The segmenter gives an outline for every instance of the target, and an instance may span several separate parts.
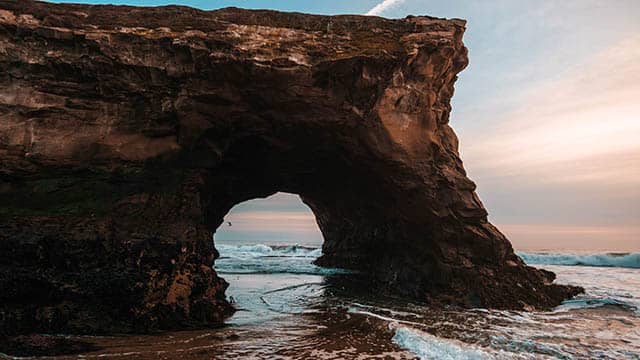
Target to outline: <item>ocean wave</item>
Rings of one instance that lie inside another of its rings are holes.
[[[492,359],[494,357],[488,353],[479,349],[475,349],[470,345],[464,344],[458,341],[440,338],[422,331],[402,326],[397,326],[392,340],[394,343],[416,355],[422,359],[462,360],[469,360]]]
[[[527,264],[550,265],[581,266],[608,267],[640,268],[640,253],[630,253],[618,254],[614,253],[592,254],[571,254],[549,253],[517,253]]]
[[[221,244],[216,246],[221,256],[215,262],[216,271],[221,274],[283,274],[320,275],[329,275],[349,273],[349,271],[342,269],[319,267],[312,262],[321,255],[321,248],[296,245],[266,245],[262,244],[250,245],[231,245]]]
[[[261,244],[251,245],[229,245],[221,244],[216,246],[222,257],[245,258],[276,257],[291,257],[316,258],[321,255],[321,249],[319,248],[297,245],[265,245]]]
[[[607,306],[613,306],[625,310],[638,313],[640,310],[637,305],[630,301],[625,301],[615,298],[610,297],[604,298],[582,297],[563,301],[564,302],[554,310],[557,312],[563,312],[572,310],[596,308]]]
[[[215,270],[222,275],[227,274],[234,275],[263,274],[286,274],[309,275],[330,275],[345,274],[352,273],[348,270],[335,268],[327,268],[321,267],[311,264],[229,264],[216,262]]]

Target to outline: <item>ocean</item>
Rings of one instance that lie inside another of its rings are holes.
[[[221,255],[214,267],[230,284],[227,294],[238,310],[222,328],[136,336],[81,337],[97,345],[98,350],[84,354],[81,358],[172,359],[367,359],[374,358],[407,359],[640,359],[640,253],[607,254],[535,253],[519,253],[526,262],[555,272],[559,283],[577,284],[586,288],[586,293],[564,303],[551,311],[541,312],[502,311],[482,309],[435,309],[415,301],[372,294],[364,289],[357,291],[346,285],[354,275],[344,270],[321,268],[311,262],[322,253],[317,241],[295,244],[290,240],[282,242],[273,240],[260,243],[249,241],[218,241],[216,245]]]

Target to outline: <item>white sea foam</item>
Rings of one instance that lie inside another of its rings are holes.
[[[227,245],[221,244],[216,246],[222,257],[246,258],[265,257],[295,257],[316,258],[322,254],[321,249],[312,247],[296,245],[289,245],[285,246],[256,244],[257,245]]]
[[[265,274],[286,273],[297,274],[328,275],[342,273],[348,272],[342,269],[327,268],[316,266],[312,261],[321,255],[321,249],[317,248],[297,245],[280,246],[276,245],[265,245],[261,244],[251,245],[229,245],[221,244],[216,246],[220,254],[220,258],[216,260],[215,265],[216,270],[222,274]]]
[[[564,301],[560,306],[555,309],[556,312],[560,312],[578,309],[582,309],[595,308],[606,306],[615,306],[624,309],[637,312],[640,310],[636,305],[629,301],[625,301],[611,297],[605,298],[578,297],[580,298],[577,298]]]
[[[309,247],[297,245],[279,246],[272,245],[272,246],[260,244],[252,245],[227,245],[222,244],[216,246],[222,257],[246,258],[265,257],[293,257],[316,258],[321,255],[321,249],[319,248]]]
[[[527,264],[548,265],[583,266],[608,267],[640,268],[640,253],[612,254],[613,253],[593,254],[564,254],[542,253],[517,253]]]
[[[492,355],[479,349],[474,348],[469,345],[453,340],[439,338],[425,332],[402,326],[397,326],[392,340],[396,344],[423,359],[456,360],[476,360],[493,359]]]
[[[359,314],[371,317],[388,322],[389,328],[394,331],[393,342],[402,348],[414,354],[422,359],[465,360],[491,359],[495,358],[490,354],[473,346],[456,340],[440,338],[423,331],[416,329],[415,326],[423,326],[420,322],[408,321],[359,309],[360,308],[369,308],[389,312],[388,309],[356,303],[352,303],[353,307],[348,310],[349,313]],[[400,311],[393,311],[391,315],[412,315],[411,313]]]

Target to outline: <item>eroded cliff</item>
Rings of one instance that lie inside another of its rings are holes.
[[[229,8],[210,12],[175,6],[152,8],[47,4],[38,2],[4,0],[0,2],[0,281],[0,330],[5,333],[37,331],[66,331],[88,333],[141,331],[218,324],[233,311],[223,295],[227,284],[210,268],[217,255],[211,236],[229,209],[239,202],[283,191],[299,194],[314,212],[325,240],[320,264],[359,269],[386,291],[437,303],[504,308],[550,307],[581,289],[552,284],[554,274],[528,267],[515,255],[508,240],[487,221],[487,214],[464,170],[457,149],[457,138],[448,123],[455,76],[467,65],[467,51],[461,42],[466,22],[421,16],[395,20],[358,16],[322,16]]]

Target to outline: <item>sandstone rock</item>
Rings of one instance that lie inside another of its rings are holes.
[[[421,16],[397,20],[358,16],[321,16],[230,8],[207,12],[179,6],[152,8],[50,4],[38,2],[0,0],[0,312],[0,331],[6,334],[38,331],[92,333],[143,331],[218,324],[233,311],[223,295],[227,284],[210,267],[217,255],[210,237],[231,207],[240,202],[282,191],[299,194],[314,212],[325,240],[319,264],[359,269],[386,291],[435,303],[502,308],[550,308],[581,289],[552,284],[553,274],[528,267],[515,255],[508,240],[487,221],[487,214],[464,170],[457,151],[458,141],[448,122],[456,75],[468,64],[462,38],[466,22]]]

